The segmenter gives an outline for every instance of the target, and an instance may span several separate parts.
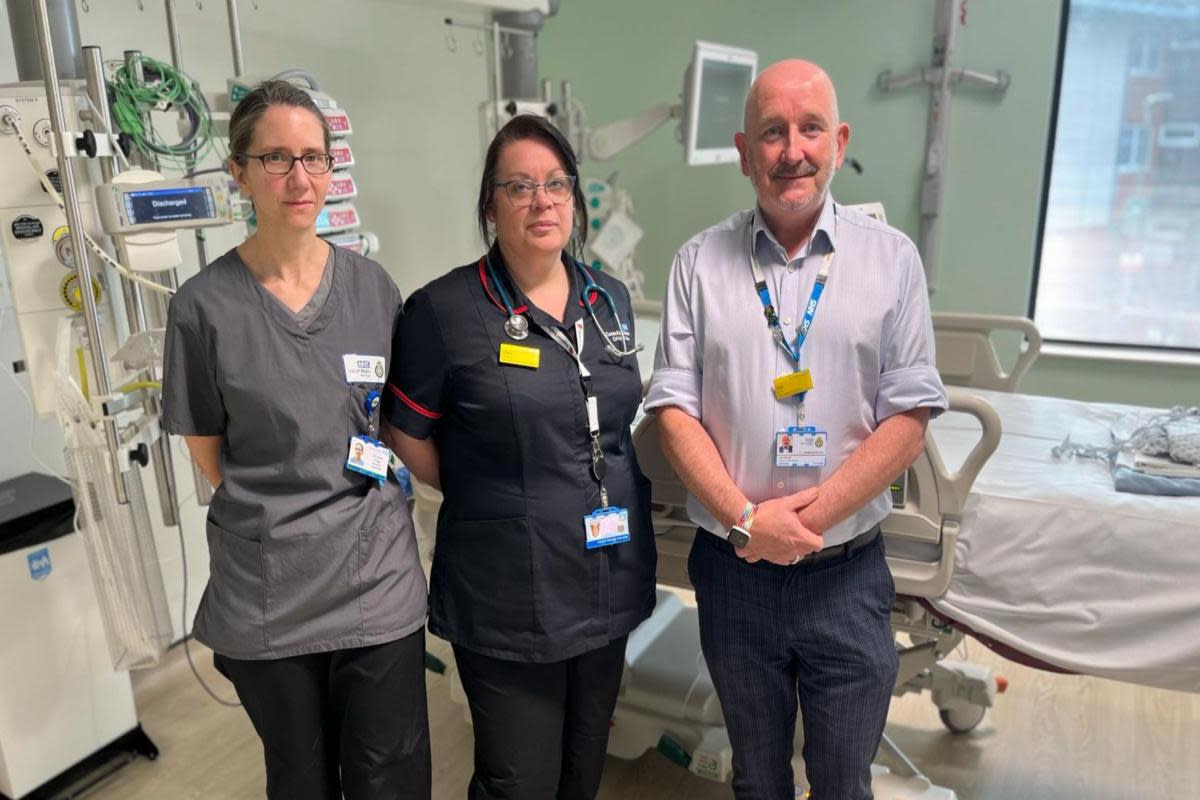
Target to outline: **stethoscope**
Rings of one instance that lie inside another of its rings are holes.
[[[608,291],[594,281],[584,266],[577,260],[568,255],[567,257],[584,281],[579,300],[586,310],[595,328],[604,342],[606,351],[617,358],[634,355],[644,348],[640,344],[629,347],[624,345],[618,346],[614,341],[623,341],[628,338],[628,329],[623,325],[615,302]],[[524,340],[529,335],[529,321],[527,316],[514,310],[510,297],[494,270],[489,253],[483,258],[483,265],[490,280],[500,297],[500,304],[508,316],[503,327],[507,336],[516,341]],[[603,298],[611,313],[617,326],[616,331],[610,333],[603,329],[593,308],[596,296]],[[489,288],[485,279],[483,289]]]

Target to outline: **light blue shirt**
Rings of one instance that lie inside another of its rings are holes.
[[[677,252],[668,282],[655,365],[645,403],[646,411],[673,405],[699,420],[711,437],[733,481],[753,503],[783,496],[824,482],[887,417],[921,407],[932,408],[934,416],[947,408],[947,395],[935,366],[933,332],[923,267],[914,244],[899,231],[827,198],[813,235],[793,260],[761,222],[761,214],[743,210],[693,237]],[[811,371],[815,387],[806,395],[804,422],[828,433],[827,462],[823,468],[775,467],[774,434],[798,423],[796,399],[776,400],[772,381],[796,368],[789,356],[773,342],[752,277],[748,249],[752,239],[787,341],[792,345],[824,256],[832,252],[828,281],[800,356],[800,366]],[[841,544],[880,522],[891,510],[890,492],[885,491],[823,534],[825,547]],[[724,537],[724,526],[690,494],[687,513],[697,525]]]

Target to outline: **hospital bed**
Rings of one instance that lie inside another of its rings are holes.
[[[1200,693],[1200,500],[1115,492],[1107,463],[1093,460],[1060,461],[1050,451],[1067,438],[1078,444],[1111,445],[1114,431],[1127,431],[1159,411],[1118,404],[1090,403],[1016,393],[1020,381],[1040,352],[1041,336],[1028,318],[934,313],[938,369],[947,384],[966,384],[1003,419],[1003,438],[982,471],[964,505],[950,580],[935,592],[912,592],[936,621],[970,634],[1009,659],[1052,671],[1087,674],[1144,685]],[[931,426],[940,453],[953,463],[968,451],[974,432],[961,416],[948,415]],[[906,560],[930,557],[929,546],[894,535],[888,537],[889,555],[899,588]],[[1004,372],[996,347],[996,331],[1016,331],[1021,338],[1013,368]]]
[[[1051,671],[1082,674],[1200,693],[1200,498],[1153,497],[1115,492],[1107,466],[1099,461],[1058,461],[1050,451],[1065,439],[1105,445],[1118,421],[1153,410],[1017,394],[1013,391],[1038,355],[1041,339],[1030,320],[939,313],[935,318],[939,368],[948,383],[983,384],[991,389],[949,387],[951,411],[931,423],[924,454],[892,488],[894,510],[882,525],[897,592],[892,618],[901,663],[895,694],[929,690],[947,728],[964,733],[978,724],[1005,684],[985,668],[948,658],[968,634],[1013,661]],[[686,586],[686,557],[694,530],[683,511],[687,494],[659,449],[655,418],[642,420],[634,436],[640,464],[652,482],[661,583]],[[998,330],[1016,331],[1022,338],[1015,364],[1005,372],[992,335]],[[631,649],[634,664],[641,654]]]

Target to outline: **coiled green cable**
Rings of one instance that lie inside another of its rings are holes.
[[[187,170],[215,149],[222,156],[222,149],[212,135],[211,111],[197,84],[183,72],[171,65],[142,55],[131,64],[123,64],[115,72],[111,87],[113,117],[119,129],[131,137],[136,148],[145,155],[161,163],[165,162],[181,170]],[[182,110],[191,121],[191,129],[178,143],[168,143],[148,121],[152,111]],[[138,66],[144,78],[137,78]]]

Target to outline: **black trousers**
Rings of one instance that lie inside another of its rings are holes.
[[[267,777],[267,798],[285,800],[428,800],[432,788],[424,664],[424,633],[424,628],[399,640],[381,645],[271,660],[240,660],[214,654],[214,666],[231,681],[263,743]]]
[[[723,712],[733,750],[733,792],[737,800],[791,800],[794,796],[792,756],[798,705],[803,712],[803,755],[814,800],[871,800],[871,765],[881,739],[899,664],[889,618],[895,592],[881,537],[848,558],[840,557],[812,565],[778,566],[766,561],[747,563],[723,540],[700,529],[696,535],[687,567],[697,598],[702,650]]]
[[[597,794],[603,768],[611,720],[622,674],[627,636],[623,636],[602,647],[563,661],[541,664],[501,660],[454,646],[455,657],[472,716],[475,738],[475,771],[468,788],[468,800],[592,800]]]

